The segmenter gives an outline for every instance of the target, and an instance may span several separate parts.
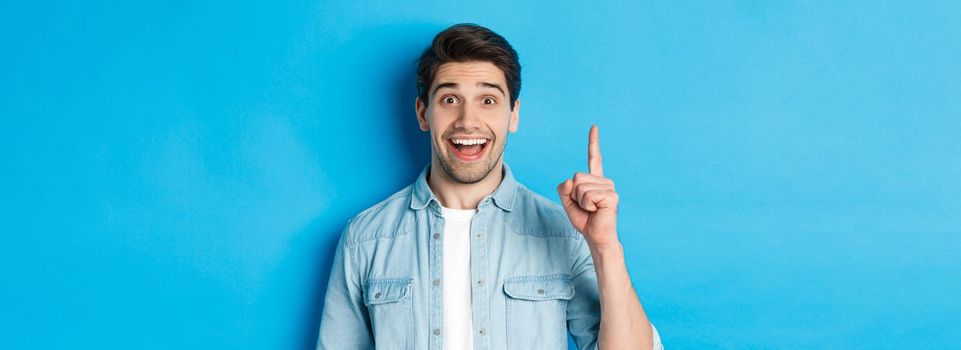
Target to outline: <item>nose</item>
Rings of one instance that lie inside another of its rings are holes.
[[[480,128],[480,120],[478,114],[472,109],[468,103],[463,104],[459,110],[457,118],[454,124],[455,128],[460,129],[468,129],[466,130],[476,129]]]

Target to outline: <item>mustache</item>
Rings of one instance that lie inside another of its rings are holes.
[[[473,137],[481,137],[489,139],[493,139],[495,135],[477,131],[471,132],[460,129],[452,129],[454,130],[449,130],[445,132],[442,136],[444,139],[449,138],[454,135],[457,135]]]

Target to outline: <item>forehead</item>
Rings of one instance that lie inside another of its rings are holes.
[[[502,86],[506,86],[506,78],[503,72],[497,66],[489,62],[474,61],[470,62],[453,62],[445,63],[439,66],[436,72],[432,86],[436,86],[445,83],[461,83],[465,86],[474,86],[476,82],[486,82],[496,84]]]

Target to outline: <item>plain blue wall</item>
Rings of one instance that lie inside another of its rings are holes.
[[[670,348],[949,348],[961,345],[961,28],[960,2],[704,2],[621,5],[415,2],[397,4],[312,1],[246,3],[178,1],[163,3],[85,1],[81,4],[6,1],[0,7],[0,201],[0,348],[193,348],[308,349],[313,347],[334,244],[345,220],[409,183],[428,159],[428,146],[413,117],[413,61],[436,32],[455,22],[478,22],[506,36],[520,53],[524,69],[520,131],[511,137],[506,156],[522,183],[553,199],[555,183],[586,167],[586,134],[590,123],[600,124],[606,174],[617,182],[622,199],[620,228],[632,277],[647,312]]]

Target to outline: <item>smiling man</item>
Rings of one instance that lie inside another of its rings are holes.
[[[412,184],[349,220],[338,244],[330,276],[317,349],[564,349],[569,333],[579,349],[661,349],[658,333],[650,324],[631,283],[616,225],[618,198],[613,181],[603,176],[597,127],[590,128],[588,140],[588,173],[577,173],[557,186],[562,207],[536,194],[515,180],[503,157],[508,134],[517,131],[519,119],[520,65],[515,51],[504,38],[486,28],[468,23],[450,27],[437,35],[419,59],[415,110],[420,129],[430,134],[432,149],[430,162]]]

